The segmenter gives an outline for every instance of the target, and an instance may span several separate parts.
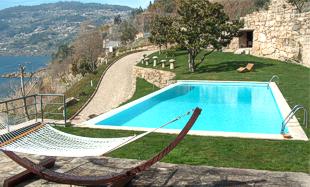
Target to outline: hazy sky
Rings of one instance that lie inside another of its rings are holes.
[[[125,5],[136,8],[140,6],[141,6],[144,8],[146,8],[150,1],[151,0],[75,0],[78,1],[86,3],[95,3],[110,4]],[[38,5],[44,3],[52,3],[60,1],[62,0],[5,0],[0,0],[0,9],[21,5]],[[67,0],[63,0],[61,1],[69,1]]]

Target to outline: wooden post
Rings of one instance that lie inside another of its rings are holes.
[[[7,131],[10,132],[10,126],[9,115],[9,111],[8,104],[6,101],[5,104],[7,115]]]
[[[20,65],[21,81],[21,91],[23,99],[24,105],[24,112],[27,118],[27,120],[30,120],[28,111],[27,106],[26,96],[25,89],[24,80],[25,68],[26,70],[25,66],[21,65]]]
[[[67,120],[66,107],[66,97],[64,94],[63,98],[63,102],[64,106],[63,114],[65,126],[66,126]]]
[[[44,114],[43,103],[43,99],[41,94],[40,97],[40,101],[41,115],[41,122],[44,122]]]
[[[30,171],[26,170],[14,176],[4,180],[3,185],[3,187],[12,187],[16,186],[21,183],[31,179],[35,179],[37,176],[33,173]],[[54,167],[56,160],[55,158],[48,158],[40,162],[40,166],[44,166],[42,167],[49,169],[53,167]]]
[[[35,113],[36,123],[38,120],[38,116],[37,103],[37,97],[38,96],[34,95],[34,101],[35,109]]]

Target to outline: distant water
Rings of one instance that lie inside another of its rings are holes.
[[[21,64],[26,66],[26,72],[34,72],[47,66],[51,59],[49,56],[0,56],[0,74],[4,74],[8,73],[17,72],[19,71],[19,65]],[[20,88],[20,79],[16,78],[12,79],[0,78],[0,100],[7,96],[11,93],[13,88],[21,89]]]

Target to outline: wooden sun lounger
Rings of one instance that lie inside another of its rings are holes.
[[[186,125],[174,141],[173,141],[165,148],[155,156],[149,160],[127,171],[117,174],[113,175],[99,176],[79,176],[67,173],[59,173],[48,168],[55,162],[52,160],[48,162],[50,164],[37,164],[26,158],[22,158],[13,152],[7,151],[3,151],[6,155],[18,164],[23,167],[27,169],[27,172],[23,173],[18,176],[14,177],[7,181],[6,185],[12,184],[16,185],[18,182],[22,182],[26,178],[25,175],[31,176],[35,175],[40,178],[48,181],[63,184],[83,186],[124,186],[128,184],[136,175],[148,169],[153,165],[158,162],[162,159],[174,149],[184,138],[188,133],[198,118],[201,112],[201,108],[196,108],[193,114],[189,120]]]
[[[254,64],[252,63],[248,63],[246,67],[241,67],[236,70],[240,73],[249,72],[253,70],[254,68]]]

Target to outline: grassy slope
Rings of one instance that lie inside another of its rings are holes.
[[[67,90],[66,94],[65,94],[67,98],[72,97],[79,98],[80,100],[77,104],[70,106],[67,109],[67,115],[70,117],[81,108],[88,99],[93,93],[95,90],[98,83],[100,79],[101,74],[104,72],[107,67],[107,65],[103,65],[98,68],[98,72],[95,74],[89,74],[84,77],[83,78],[82,80],[78,82],[68,90]],[[93,87],[91,87],[91,81],[93,81]]]
[[[89,74],[85,76],[82,80],[78,82],[68,90],[67,90],[65,94],[67,98],[72,97],[78,98],[81,100],[76,104],[68,107],[67,110],[67,115],[69,119],[72,116],[87,102],[88,98],[92,95],[95,90],[98,83],[101,77],[101,76],[108,66],[109,65],[101,65],[97,70],[96,74]],[[109,64],[116,61],[125,56],[140,51],[131,51],[133,52],[128,52],[117,57],[116,57],[109,59],[108,64]],[[93,87],[91,87],[91,79],[93,82]]]
[[[310,173],[310,143],[299,141],[280,141],[260,140],[214,137],[187,136],[185,140],[171,153],[162,161],[174,163],[201,165],[261,169],[284,171],[298,171]],[[178,52],[176,58],[178,63],[175,71],[177,74],[177,79],[187,79],[232,80],[245,80],[268,81],[272,75],[276,74],[280,76],[281,80],[279,86],[291,106],[295,104],[302,104],[309,108],[310,102],[309,94],[310,82],[310,69],[299,66],[272,60],[243,55],[235,55],[228,53],[215,53],[209,56],[207,63],[200,68],[198,72],[194,73],[187,73],[186,57],[183,52]],[[110,156],[125,158],[146,159],[158,151],[165,145],[175,137],[175,135],[152,134],[117,151],[113,152]],[[64,131],[83,136],[100,137],[110,137],[125,136],[134,134],[136,132],[70,128],[60,128]],[[153,86],[142,80],[138,80],[137,90],[134,99],[152,92]],[[240,74],[235,71],[238,67],[244,65],[249,62],[254,62],[256,66],[256,70],[250,73]],[[309,129],[305,131],[310,135]]]

